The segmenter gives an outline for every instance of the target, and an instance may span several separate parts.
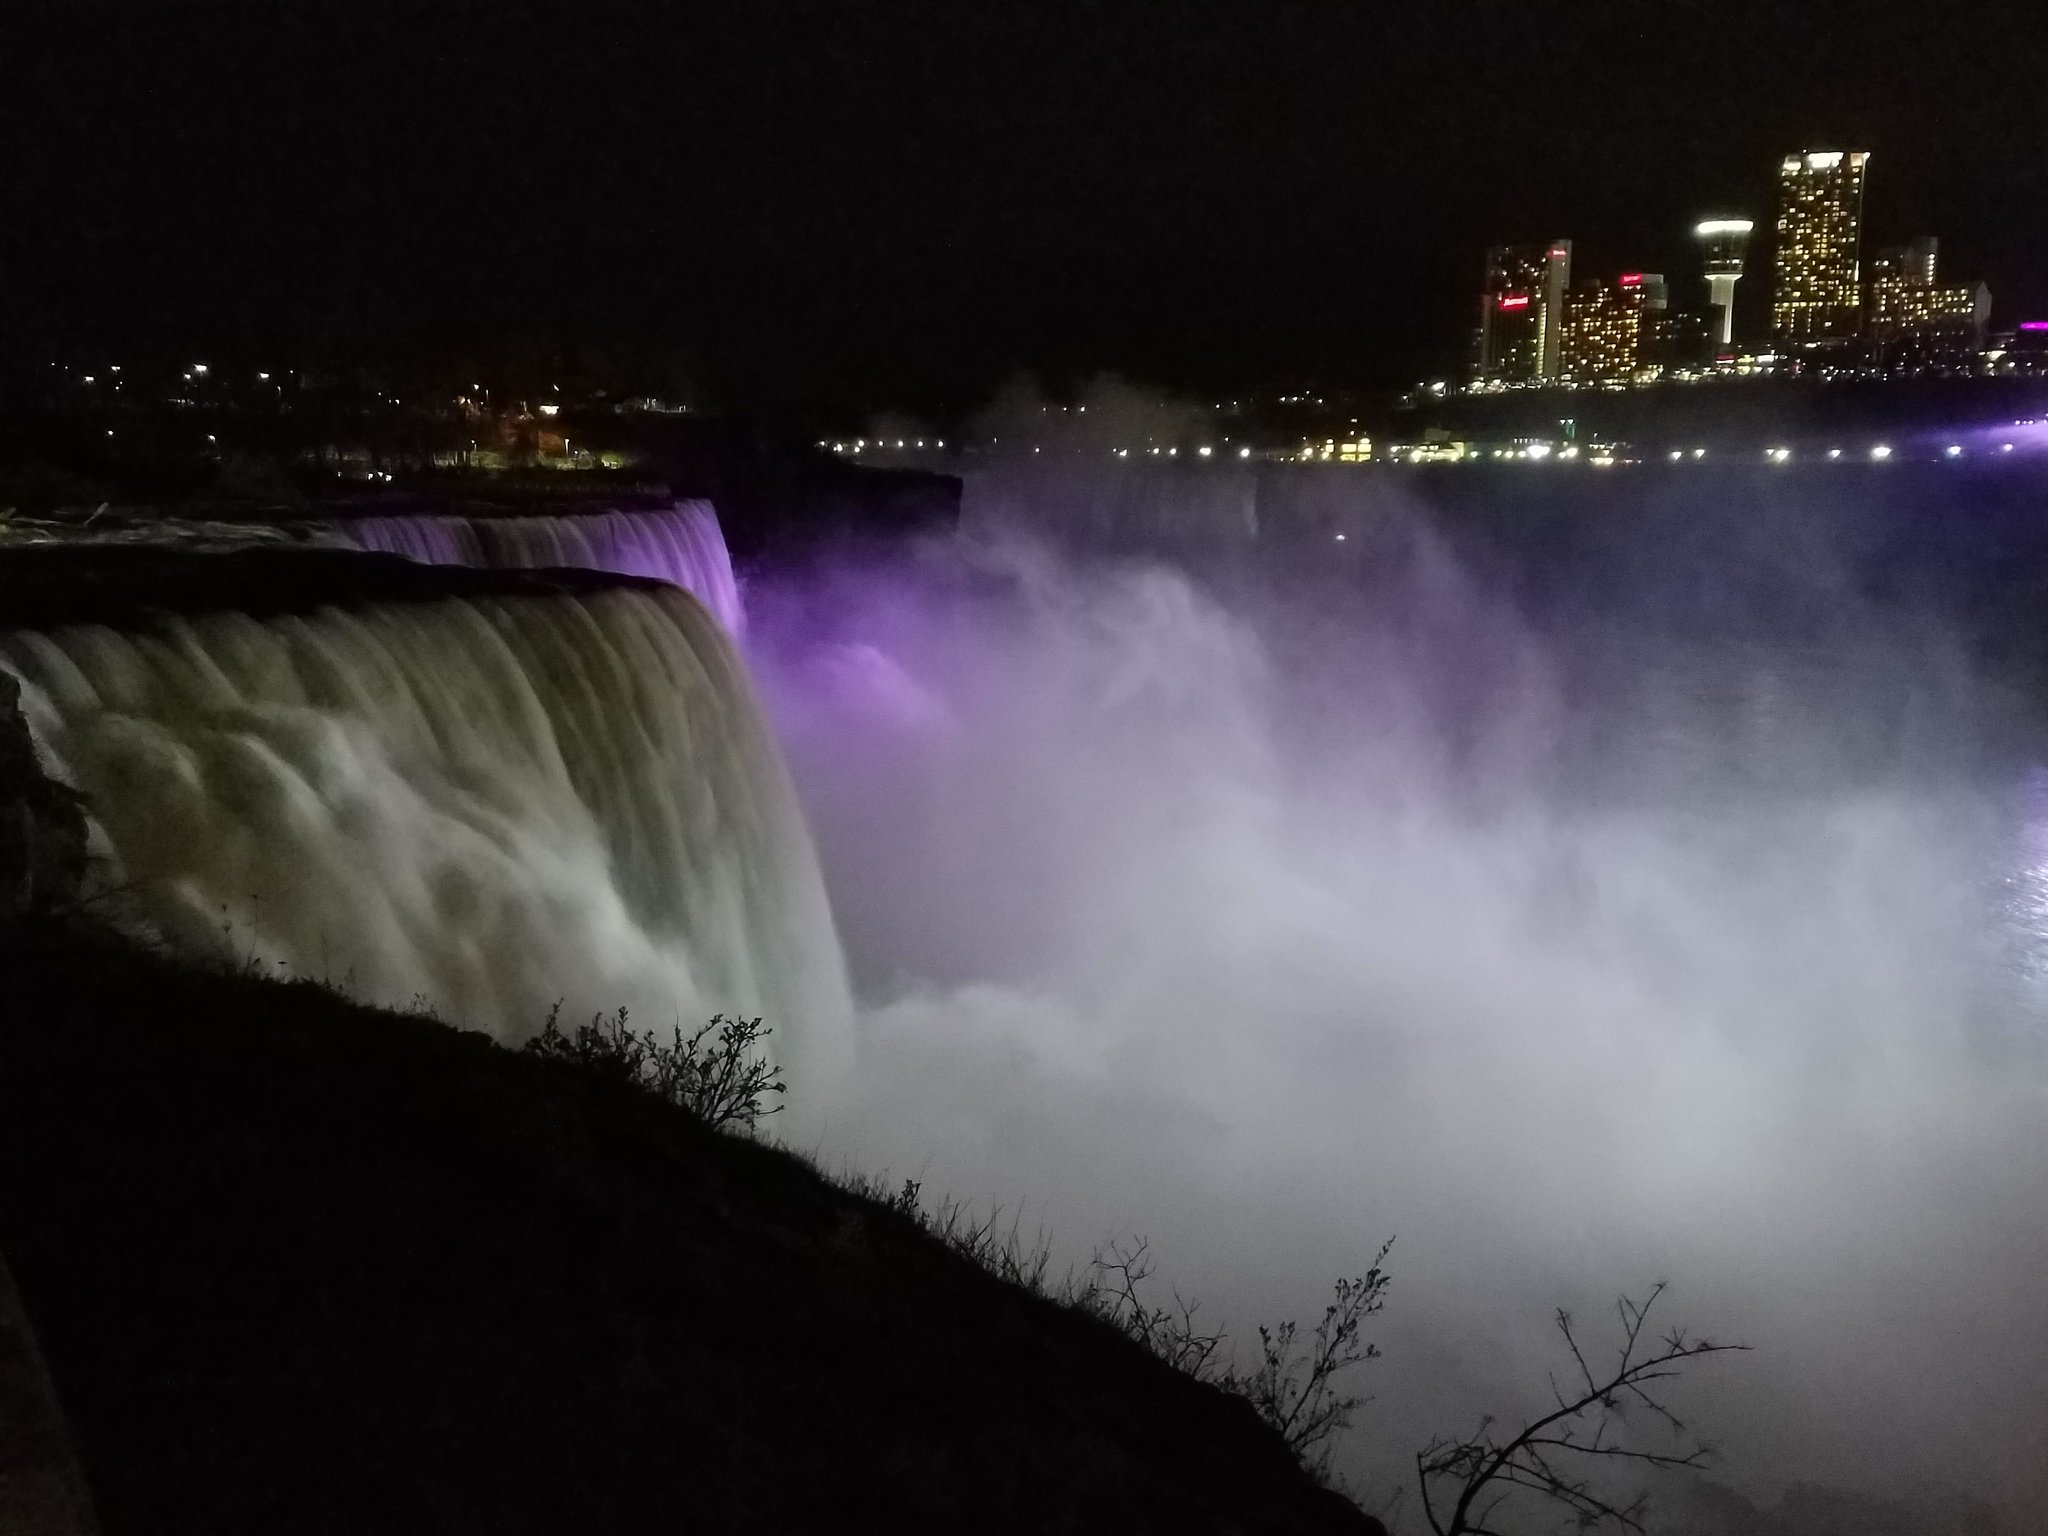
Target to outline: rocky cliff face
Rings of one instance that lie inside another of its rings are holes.
[[[0,671],[0,923],[68,908],[79,899],[86,861],[86,826],[82,802],[74,792],[44,774],[20,708],[20,685],[12,675]]]

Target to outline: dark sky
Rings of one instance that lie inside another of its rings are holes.
[[[1106,367],[1169,383],[1402,381],[1452,365],[1486,242],[1570,234],[1584,274],[1640,266],[1690,278],[1683,232],[1698,214],[1736,210],[1766,221],[1776,157],[1800,146],[1870,147],[1869,239],[1937,232],[1949,272],[1990,281],[2002,320],[2048,304],[2048,6],[2014,3],[1345,4],[1332,0],[1183,0],[1180,4],[763,0],[747,4],[300,3],[296,0],[0,0],[0,280],[81,326],[223,347],[237,337],[629,336],[693,354],[733,395],[883,405],[961,398],[1019,364],[1066,373]]]

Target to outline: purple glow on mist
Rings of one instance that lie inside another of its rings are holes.
[[[1352,1474],[1398,1475],[1377,1459],[1430,1426],[1482,1412],[1545,1347],[1543,1303],[1595,1305],[1616,1276],[1677,1272],[1694,1319],[1771,1345],[1701,1390],[1695,1405],[1729,1452],[1719,1476],[1745,1487],[1793,1476],[1864,1488],[1942,1468],[1976,1444],[1986,1492],[2027,1505],[2041,1494],[2033,1376],[2004,1364],[2048,1342],[2033,1294],[2048,1235],[2029,1193],[2048,1172],[2037,1109],[2048,1075],[2031,1049],[1982,1053],[1968,1030],[1983,923],[1953,901],[2008,851],[1975,852],[2009,814],[1942,768],[1973,725],[1972,691],[1941,655],[1871,643],[1789,671],[1741,646],[1702,655],[1630,629],[1631,668],[1603,671],[1609,648],[1534,629],[1506,596],[1424,536],[1368,588],[1210,580],[1174,565],[966,542],[766,578],[753,591],[751,656],[815,830],[864,1011],[858,1092],[834,1117],[845,1157],[985,1201],[1020,1198],[1078,1245],[1140,1225],[1176,1274],[1228,1325],[1304,1310],[1367,1241],[1400,1233],[1402,1300],[1385,1318],[1374,1421],[1341,1455]],[[1970,1399],[1927,1396],[1933,1363],[1962,1353]],[[1604,772],[1588,785],[1577,741],[1596,744]],[[1885,1323],[1909,1295],[1912,1327]]]

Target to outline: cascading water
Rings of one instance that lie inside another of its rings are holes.
[[[729,555],[713,506],[706,500],[686,499],[660,509],[615,509],[571,515],[478,517],[455,514],[378,515],[345,520],[336,527],[341,538],[356,548],[398,554],[419,562],[489,568],[578,568],[654,578],[684,588],[704,603],[732,635],[743,631],[744,612]]]
[[[334,980],[371,1002],[428,1001],[445,1015],[513,1039],[530,1033],[559,998],[572,1018],[625,1004],[637,1023],[662,1029],[737,1010],[769,1020],[777,1057],[810,1089],[832,1078],[850,1047],[850,1007],[840,955],[811,843],[738,657],[700,603],[680,593],[625,586],[576,594],[449,598],[260,619],[234,612],[161,619],[131,631],[94,626],[0,632],[0,662],[23,681],[23,709],[52,769],[88,795],[107,882],[133,911],[180,949],[242,954],[289,974]]]

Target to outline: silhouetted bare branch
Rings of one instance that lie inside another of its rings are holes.
[[[1610,1523],[1635,1536],[1643,1536],[1645,1500],[1640,1494],[1624,1503],[1594,1485],[1601,1466],[1635,1465],[1668,1469],[1701,1467],[1712,1453],[1704,1442],[1682,1440],[1687,1428],[1653,1390],[1655,1384],[1676,1377],[1689,1361],[1748,1348],[1690,1336],[1677,1327],[1661,1335],[1648,1334],[1649,1314],[1667,1287],[1660,1282],[1640,1304],[1624,1296],[1617,1304],[1623,1338],[1611,1371],[1596,1372],[1581,1346],[1570,1311],[1559,1309],[1555,1319],[1577,1374],[1577,1384],[1560,1384],[1554,1372],[1547,1378],[1556,1407],[1508,1437],[1496,1433],[1492,1418],[1482,1419],[1474,1435],[1462,1440],[1434,1439],[1415,1457],[1423,1512],[1435,1536],[1505,1536],[1494,1524],[1497,1514],[1518,1494],[1529,1493],[1563,1506],[1582,1530]],[[1619,1440],[1632,1405],[1657,1418],[1680,1441],[1667,1451],[1625,1444]]]

